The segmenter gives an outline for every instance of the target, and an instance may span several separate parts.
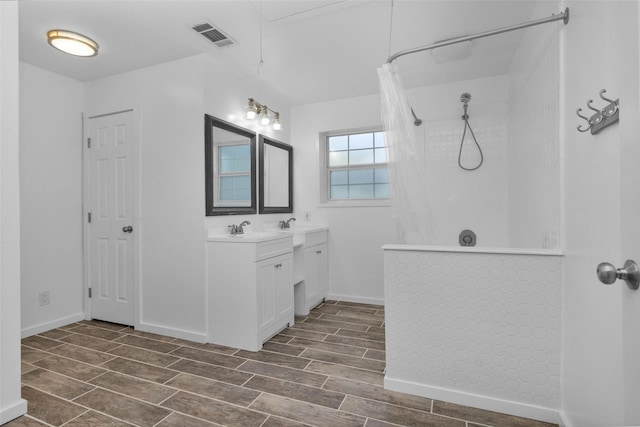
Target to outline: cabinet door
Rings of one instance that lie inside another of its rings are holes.
[[[293,313],[293,265],[292,254],[290,253],[276,257],[261,261],[256,264],[257,270],[257,289],[258,329],[260,337],[268,336],[282,326],[287,324]]]
[[[274,265],[275,303],[275,309],[276,317],[280,319],[286,318],[287,316],[291,317],[293,312],[294,297],[293,293],[294,289],[293,278],[293,261],[291,256],[286,257],[279,257],[279,259]]]
[[[328,294],[329,288],[329,266],[328,249],[328,245],[325,243],[315,247],[316,270],[318,285],[317,283],[318,293],[318,297],[326,298]]]
[[[310,302],[315,300],[319,292],[319,283],[317,275],[317,258],[318,254],[316,254],[317,246],[312,246],[314,247],[305,248],[305,301],[305,305],[308,305]]]
[[[276,269],[274,259],[268,259],[256,263],[256,272],[257,276],[256,285],[257,309],[258,329],[259,331],[269,327],[274,323],[276,318],[275,301],[276,290],[275,289],[275,275],[274,270]]]
[[[326,296],[326,290],[328,290],[328,264],[327,243],[316,245],[305,249],[306,275],[305,279],[307,296],[305,300],[313,302],[322,297]]]

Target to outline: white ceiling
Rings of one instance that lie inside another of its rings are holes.
[[[20,0],[20,57],[22,61],[82,81],[88,81],[197,54],[205,53],[227,63],[240,74],[258,79],[273,92],[283,96],[294,105],[375,93],[378,89],[376,68],[385,62],[390,53],[425,45],[441,40],[512,25],[541,17],[531,17],[536,1],[524,0],[395,0],[390,45],[391,0],[247,0],[169,1],[144,0],[136,1],[114,0]],[[515,32],[474,41],[471,56],[465,59],[438,64],[427,51],[397,59],[406,87],[414,87],[506,73],[522,33]],[[77,58],[62,53],[50,47],[45,40],[46,31],[57,28],[79,32],[96,40],[100,46],[99,56],[91,58]],[[231,47],[218,48],[192,30],[191,26],[204,21],[212,22],[239,43]],[[259,66],[261,46],[261,26],[263,64]]]

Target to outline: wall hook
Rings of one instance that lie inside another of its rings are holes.
[[[580,108],[579,107],[576,111],[577,116],[585,120],[590,125],[585,129],[581,129],[581,125],[579,125],[577,126],[577,130],[581,132],[585,132],[590,130],[592,125],[591,124],[589,118],[579,113],[583,110]]]
[[[576,111],[577,116],[584,120],[586,120],[589,126],[585,129],[580,125],[576,126],[578,131],[583,132],[590,130],[591,134],[594,135],[598,133],[603,129],[619,121],[619,99],[612,100],[605,97],[606,89],[601,89],[599,93],[600,98],[608,103],[604,108],[600,109],[592,107],[593,99],[587,100],[587,107],[595,113],[590,118],[579,113],[583,110],[579,107]]]
[[[603,117],[600,110],[593,107],[591,105],[594,101],[590,98],[587,102],[587,107],[596,113],[589,120],[592,125],[594,125],[600,122],[603,118]]]
[[[606,89],[602,89],[599,93],[600,98],[604,100],[605,101],[609,102],[609,105],[602,110],[602,115],[605,117],[610,117],[614,115],[618,110],[618,106],[617,101],[606,98],[603,94],[606,93]]]

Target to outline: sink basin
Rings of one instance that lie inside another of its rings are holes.
[[[273,232],[282,234],[293,235],[293,247],[304,245],[308,234],[329,229],[325,226],[311,226],[297,225],[297,223],[294,227],[287,229],[273,229]]]
[[[283,237],[282,233],[270,232],[249,232],[251,233],[238,234],[234,235],[228,234],[209,234],[207,240],[210,241],[216,241],[243,242],[252,243],[265,241],[279,239]]]

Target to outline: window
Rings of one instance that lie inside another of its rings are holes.
[[[249,144],[242,144],[238,145],[224,145],[218,146],[219,195],[219,206],[241,206],[250,205],[251,197],[251,152]]]
[[[351,200],[367,200],[386,199],[390,198],[386,148],[384,131],[367,131],[331,133],[323,134],[325,143],[324,164],[323,169],[326,173],[322,182],[326,183],[325,195],[324,200],[328,202]]]

